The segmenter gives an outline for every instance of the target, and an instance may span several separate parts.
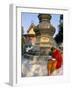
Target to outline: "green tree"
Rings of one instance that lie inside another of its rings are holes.
[[[59,44],[63,42],[63,15],[60,15],[60,22],[59,29],[59,33],[56,35],[55,40],[57,44]]]
[[[22,26],[21,28],[21,34],[22,32],[21,37],[21,48],[22,54],[23,56],[24,48],[23,49],[25,42],[24,34],[24,30]]]

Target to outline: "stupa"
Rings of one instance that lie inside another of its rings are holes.
[[[39,14],[38,16],[39,20],[39,24],[37,26],[36,25],[34,29],[36,36],[36,44],[35,42],[36,48],[37,46],[39,50],[40,48],[40,55],[48,55],[49,51],[49,48],[52,47],[56,46],[56,44],[53,38],[53,36],[55,32],[55,27],[51,25],[50,21],[52,17],[50,14]]]

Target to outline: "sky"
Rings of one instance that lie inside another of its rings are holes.
[[[21,15],[21,26],[23,26],[24,32],[26,34],[28,29],[31,24],[31,23],[35,23],[33,24],[38,25],[39,24],[38,13],[28,13],[22,12]],[[59,30],[58,27],[60,18],[60,14],[51,14],[52,18],[51,19],[51,23],[55,28],[56,29],[55,36],[57,34]]]

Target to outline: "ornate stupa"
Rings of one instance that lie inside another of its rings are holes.
[[[56,44],[53,38],[53,36],[55,32],[55,28],[51,25],[50,21],[52,17],[51,16],[50,14],[39,14],[38,16],[39,20],[39,24],[34,28],[34,30],[36,34],[36,44],[35,45],[40,48],[40,54],[41,54],[45,55],[43,54],[48,55],[48,51],[49,53],[48,48],[55,46],[56,46]]]

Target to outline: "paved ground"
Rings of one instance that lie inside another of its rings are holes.
[[[24,58],[23,56],[22,59],[22,76],[25,77],[38,76],[47,76],[48,75],[47,66],[47,62],[49,61],[45,60],[41,60],[33,59],[34,60]],[[52,75],[62,75],[63,71],[62,66],[60,69],[53,72]]]

